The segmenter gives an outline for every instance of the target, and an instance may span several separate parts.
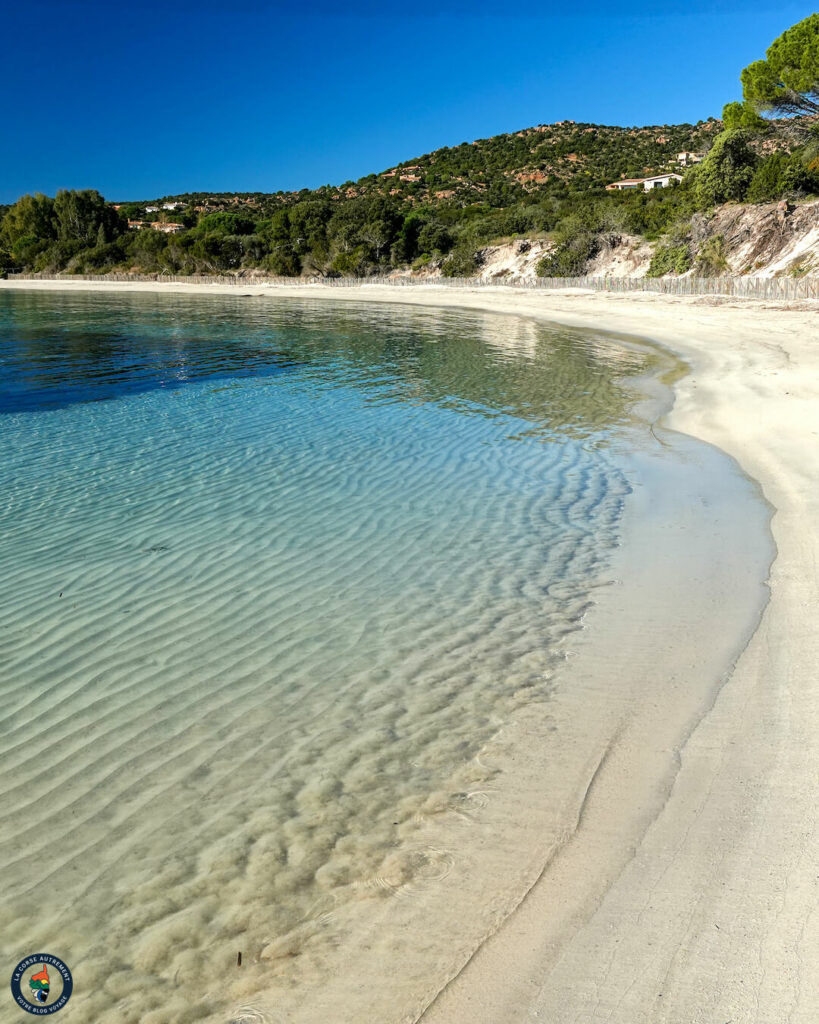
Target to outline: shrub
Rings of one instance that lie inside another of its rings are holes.
[[[241,235],[253,233],[255,225],[251,218],[242,214],[222,211],[204,215],[198,222],[198,231],[202,234]]]
[[[782,152],[775,152],[760,162],[754,173],[749,186],[746,197],[747,201],[751,203],[765,203],[778,199],[784,192],[783,176],[788,163],[788,156]]]
[[[536,272],[539,277],[575,277],[584,275],[589,260],[595,255],[599,247],[596,236],[590,232],[582,232],[562,242],[549,254],[545,256],[539,261]]]
[[[260,265],[264,269],[276,276],[298,277],[301,272],[301,262],[297,254],[288,246],[282,246],[262,259]]]
[[[437,221],[430,221],[423,226],[418,234],[416,251],[420,254],[430,254],[434,252],[446,253],[452,248],[453,240],[451,233],[444,225]]]
[[[799,195],[819,193],[819,175],[811,164],[805,164],[801,154],[797,153],[789,155],[783,152],[776,152],[764,159],[757,168],[749,186],[746,198],[748,202],[759,203],[775,201],[787,195]]]
[[[708,239],[703,245],[697,254],[695,266],[697,276],[708,277],[717,277],[723,275],[728,268],[728,264],[725,254],[725,243],[723,235],[715,235]]]
[[[125,258],[125,247],[118,241],[104,243],[93,248],[83,250],[74,257],[67,268],[73,273],[103,273],[110,270],[115,266],[123,262]]]
[[[359,246],[350,251],[339,252],[334,258],[330,266],[331,276],[354,277],[365,277],[369,268],[366,258],[366,254],[363,246]]]
[[[802,195],[819,193],[819,167],[814,166],[815,161],[806,165],[800,155],[794,153],[790,158],[783,172],[782,179],[784,194]]]
[[[660,277],[666,274],[683,274],[691,268],[691,257],[688,245],[684,244],[674,245],[668,245],[657,246],[652,258],[646,276],[653,278]]]
[[[446,277],[474,277],[479,269],[479,260],[476,252],[472,246],[467,243],[458,245],[442,263],[442,275]]]

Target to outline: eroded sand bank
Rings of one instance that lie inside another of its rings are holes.
[[[761,486],[774,511],[772,529],[778,552],[770,577],[771,596],[758,628],[709,706],[692,710],[691,728],[663,735],[664,709],[638,709],[593,765],[576,827],[526,897],[421,1015],[426,1024],[500,1024],[535,1019],[556,1022],[638,1024],[813,1022],[819,1012],[819,981],[814,965],[819,949],[817,815],[819,748],[819,633],[815,624],[819,608],[817,514],[819,510],[819,319],[815,310],[748,302],[582,293],[522,293],[509,289],[384,288],[275,288],[275,295],[327,296],[337,301],[402,302],[494,310],[639,336],[666,345],[687,360],[692,372],[675,386],[676,402],[666,425],[712,443],[732,455]],[[732,642],[713,611],[711,630],[677,636],[679,672],[696,673],[698,659],[723,640],[728,651]],[[185,286],[26,282],[26,287],[164,289]],[[653,646],[649,640],[638,658],[650,670]],[[224,290],[251,294],[271,289],[244,286]],[[655,739],[647,756],[644,741],[647,727]],[[218,287],[194,286],[212,295]]]

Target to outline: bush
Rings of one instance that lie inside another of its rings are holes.
[[[416,251],[420,254],[431,254],[435,252],[446,253],[450,251],[453,245],[453,239],[451,233],[446,226],[437,221],[430,221],[421,228],[417,238]]]
[[[728,264],[725,254],[725,243],[723,235],[715,235],[707,240],[698,252],[695,265],[696,276],[707,277],[715,277],[722,276],[728,268]]]
[[[53,243],[35,257],[32,266],[35,272],[53,273],[62,271],[76,255],[84,249],[81,239],[71,241],[58,241]]]
[[[365,277],[369,270],[369,265],[366,258],[366,253],[363,246],[359,246],[350,251],[339,252],[334,258],[330,266],[331,276],[352,277]]]
[[[661,277],[667,274],[683,274],[691,268],[691,256],[687,244],[671,245],[657,246],[652,258],[646,276],[653,278]]]
[[[123,262],[125,258],[125,247],[118,241],[104,243],[93,248],[83,250],[73,258],[68,269],[74,273],[103,273],[110,270],[115,266]]]
[[[231,212],[215,212],[204,216],[199,221],[197,229],[201,234],[214,234],[235,236],[253,233],[255,226],[251,218],[242,214]]]
[[[762,203],[775,201],[785,196],[813,194],[819,192],[819,176],[810,163],[806,165],[800,152],[789,155],[783,152],[776,152],[764,159],[757,168],[752,179],[746,195],[747,202]]]
[[[472,277],[476,275],[479,268],[479,263],[476,252],[470,244],[461,244],[454,249],[442,264],[441,270],[444,277]]]
[[[283,246],[268,255],[261,261],[261,267],[276,276],[298,277],[301,272],[301,262],[297,254],[289,247]]]
[[[782,196],[784,189],[783,176],[788,163],[788,156],[782,152],[776,152],[767,157],[758,165],[751,180],[746,197],[747,201],[751,203],[764,203],[774,201]]]
[[[577,277],[585,273],[587,262],[600,250],[597,234],[601,228],[600,207],[593,206],[586,208],[582,207],[562,220],[553,234],[553,239],[556,244],[555,249],[538,263],[537,274],[543,277]]]
[[[819,194],[819,167],[815,166],[815,161],[806,165],[800,154],[792,154],[783,172],[782,183],[785,194],[798,195]]]

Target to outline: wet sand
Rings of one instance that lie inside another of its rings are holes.
[[[733,622],[722,618],[731,594],[716,592],[683,614],[673,595],[655,609],[657,630],[643,629],[641,644],[622,651],[622,663],[599,665],[590,652],[587,675],[591,693],[600,672],[631,672],[634,694],[613,712],[620,724],[589,760],[587,782],[567,833],[524,898],[418,1017],[429,1024],[502,1024],[519,1021],[633,1024],[813,1022],[819,1011],[817,884],[817,802],[819,750],[818,516],[819,512],[819,320],[816,309],[746,301],[581,293],[522,293],[509,289],[456,290],[439,288],[244,288],[227,290],[330,298],[336,301],[395,302],[493,310],[636,336],[663,344],[687,361],[691,372],[675,384],[676,402],[663,424],[711,443],[731,455],[760,486],[773,511],[771,527],[777,551],[770,578],[770,599],[750,641],[739,651]],[[673,710],[643,698],[658,660],[675,683]],[[689,701],[691,685],[733,652],[737,663],[721,684]],[[218,291],[218,287],[26,282],[25,287],[168,289]]]

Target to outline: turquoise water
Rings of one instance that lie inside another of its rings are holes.
[[[609,567],[630,485],[626,452],[644,443],[645,428],[631,416],[628,378],[652,369],[648,354],[506,316],[245,298],[1,293],[0,298],[0,446],[4,482],[0,510],[0,603],[2,940],[9,962],[42,947],[70,963],[76,986],[65,1020],[163,1022],[242,1019],[235,1008],[272,983],[286,988],[339,969],[345,943],[333,915],[354,903],[364,928],[371,903],[446,878],[452,855],[414,841],[418,829],[443,810],[470,811],[489,772],[479,758],[484,745],[522,704],[548,701],[553,675]],[[242,949],[243,972],[224,978]],[[436,923],[420,922],[433,946]]]

